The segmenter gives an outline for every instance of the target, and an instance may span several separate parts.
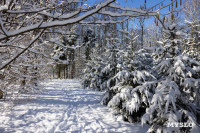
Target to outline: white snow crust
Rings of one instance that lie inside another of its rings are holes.
[[[65,133],[71,132],[76,133],[111,133],[115,132],[122,133],[145,133],[148,127],[143,127],[139,124],[131,124],[123,121],[119,121],[113,116],[111,111],[105,106],[99,104],[101,98],[104,92],[99,92],[91,90],[86,90],[81,88],[80,80],[49,80],[41,83],[42,87],[42,92],[35,94],[30,95],[23,94],[14,102],[14,106],[11,108],[4,108],[6,107],[10,107],[10,102],[6,101],[0,101],[1,110],[0,111],[0,133],[11,133],[15,132],[20,133]]]

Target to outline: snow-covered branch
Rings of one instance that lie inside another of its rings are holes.
[[[114,13],[110,11],[103,11],[99,13],[102,13],[100,14],[107,15],[113,17],[122,17],[123,16],[128,17],[132,17],[147,16],[154,16],[158,14],[155,12],[143,12],[145,11],[139,12],[139,11],[134,13],[130,12],[115,13]]]
[[[44,11],[39,12],[35,11],[33,12],[36,12],[35,21],[37,22],[27,22],[29,23],[33,23],[30,25],[31,24],[26,24],[26,26],[23,26],[19,28],[15,28],[12,24],[9,23],[9,28],[7,28],[7,30],[3,30],[4,34],[1,34],[0,37],[0,41],[2,41],[10,38],[11,37],[17,36],[28,32],[33,31],[37,29],[45,29],[59,26],[63,26],[77,23],[94,14],[99,12],[102,9],[110,4],[116,0],[109,0],[97,6],[96,7],[96,8],[86,12],[79,16],[75,17],[73,17],[79,14],[79,11],[75,11],[74,13],[60,15],[59,12],[52,13],[42,9],[39,9]],[[0,16],[3,20],[4,16],[7,19],[13,19],[6,16],[9,16],[10,14],[5,8],[4,13],[4,14]],[[8,24],[8,22],[4,19],[5,21],[0,22],[2,24],[0,25]],[[41,19],[46,21],[42,23],[43,24],[40,24]],[[29,18],[30,16],[31,15],[27,15],[26,18]],[[7,31],[9,29],[13,29],[9,31]],[[50,14],[54,14],[54,15],[52,15]],[[58,14],[59,15],[55,15],[56,14]],[[63,20],[58,20],[61,19]],[[40,21],[36,21],[39,20],[40,20]]]
[[[0,70],[4,69],[6,67],[10,64],[17,58],[21,55],[33,45],[42,34],[44,31],[43,29],[37,36],[33,39],[32,40],[26,48],[25,48],[14,56],[4,64],[1,66],[0,65]]]

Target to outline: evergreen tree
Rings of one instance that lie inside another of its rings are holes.
[[[152,99],[150,103],[150,107],[146,111],[142,118],[142,124],[146,123],[150,124],[150,128],[149,128],[148,132],[170,132],[168,133],[175,132],[191,132],[195,133],[200,132],[198,125],[199,125],[199,115],[200,111],[199,107],[200,90],[199,92],[200,84],[200,62],[197,61],[191,58],[186,54],[185,55],[182,48],[181,50],[181,45],[183,45],[183,41],[181,38],[182,35],[178,28],[178,26],[174,23],[172,23],[165,32],[165,37],[160,43],[161,45],[155,49],[154,54],[154,72],[158,80],[156,85],[154,94]],[[170,127],[169,124],[178,122],[185,123],[192,123],[192,127],[183,127],[179,126],[175,127]]]
[[[83,42],[85,46],[85,56],[86,60],[90,60],[91,59],[90,55],[91,51],[92,53],[91,48],[95,46],[95,43],[96,39],[94,34],[92,30],[93,29],[87,29],[86,34],[85,32],[84,40],[83,41],[85,42]]]
[[[149,72],[148,71],[152,66],[152,59],[150,55],[144,50],[141,50],[135,53],[132,50],[132,48],[127,48],[124,50],[122,50],[118,52],[119,58],[117,64],[117,72],[113,77],[108,80],[108,84],[109,88],[105,94],[102,100],[102,103],[111,107],[115,110],[115,115],[122,116],[123,120],[125,120],[131,122],[136,122],[140,121],[140,117],[145,113],[145,109],[149,106],[149,102],[152,96],[152,84],[155,79],[153,75]],[[114,86],[110,86],[110,82],[114,82],[115,84]]]
[[[108,79],[114,75],[114,70],[115,72],[116,65],[114,57],[114,49],[115,45],[111,45],[109,44],[109,40],[107,40],[107,45],[105,49],[105,52],[100,55],[98,53],[99,48],[97,47],[96,47],[93,49],[90,50],[94,52],[92,52],[90,60],[89,59],[86,65],[86,67],[84,70],[85,75],[83,77],[83,84],[86,88],[87,87],[100,90],[105,90],[107,87],[107,83]],[[113,41],[113,38],[112,39]]]
[[[66,36],[61,36],[59,41],[55,42],[57,43],[54,47],[53,53],[51,54],[53,59],[55,60],[57,72],[58,74],[58,78],[61,78],[61,72],[64,71],[64,78],[73,78],[75,66],[75,48],[77,37],[74,30],[75,30],[75,27],[72,27],[70,31],[70,34],[64,35]]]
[[[83,82],[82,83],[84,87],[84,88],[88,88],[93,89],[102,90],[103,88],[102,84],[104,76],[101,72],[101,70],[105,67],[104,60],[100,57],[99,57],[94,54],[93,55],[91,58],[92,59],[87,61],[86,66],[84,70],[83,71],[84,74],[82,78]]]

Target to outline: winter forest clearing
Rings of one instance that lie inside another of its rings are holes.
[[[140,124],[133,125],[126,122],[118,121],[113,117],[108,108],[99,104],[99,102],[103,94],[103,92],[94,91],[90,90],[85,90],[81,88],[80,80],[50,80],[50,81],[42,83],[42,92],[35,94],[31,94],[31,99],[27,98],[30,96],[24,94],[19,97],[13,104],[6,102],[6,105],[0,106],[5,109],[0,111],[0,121],[1,125],[0,130],[1,133],[25,132],[44,133],[63,133],[67,132],[80,133],[93,133],[97,132],[101,133],[112,132],[121,132],[144,133],[147,131],[147,127],[141,128]],[[6,107],[13,106],[13,109],[6,109]]]
[[[200,11],[200,0],[83,0],[0,0],[0,114],[0,132],[114,132],[127,132],[170,133],[200,133]]]

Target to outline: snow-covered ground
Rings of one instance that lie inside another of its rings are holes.
[[[42,83],[43,87],[43,91],[39,94],[31,95],[32,99],[27,95],[21,95],[15,103],[12,109],[6,109],[2,110],[2,105],[11,104],[10,102],[4,102],[0,101],[1,108],[0,113],[0,133],[11,133],[15,132],[24,133],[28,132],[39,133],[64,133],[68,132],[79,133],[94,133],[99,132],[103,133],[106,132],[113,133],[111,132],[136,133],[144,133],[147,131],[147,127],[143,127],[139,124],[132,124],[120,121],[116,121],[112,114],[108,108],[104,106],[99,104],[99,102],[104,92],[100,92],[88,90],[81,89],[81,86],[79,80],[51,80],[46,82]]]

